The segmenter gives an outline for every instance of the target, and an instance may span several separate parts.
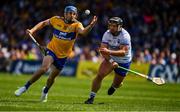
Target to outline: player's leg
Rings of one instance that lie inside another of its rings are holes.
[[[56,68],[57,67],[53,66],[51,68],[51,73],[50,73],[46,83],[46,85],[47,86],[43,87],[41,95],[41,101],[43,102],[47,102],[47,98],[49,89],[50,89],[53,84],[56,77],[57,76],[58,76],[61,70]]]
[[[116,89],[122,86],[124,78],[126,77],[124,76],[122,76],[116,73],[115,74],[114,79],[112,84],[110,88],[108,90],[108,95],[112,95],[115,91]]]
[[[101,83],[104,78],[113,70],[113,68],[112,64],[105,60],[104,60],[100,66],[98,73],[94,79],[92,85],[92,89],[90,90],[94,92],[97,93],[101,86]]]
[[[34,73],[30,80],[29,81],[31,84],[38,80],[43,74],[47,72],[53,62],[53,60],[52,56],[47,55],[47,56],[44,57],[42,65],[38,71]]]
[[[115,74],[113,82],[110,88],[109,88],[107,93],[109,94],[107,95],[112,95],[115,91],[115,90],[121,86],[122,86],[123,82],[124,79],[127,73],[127,71],[119,68],[115,68],[114,70]],[[121,64],[123,63],[119,64],[119,65],[128,69],[129,69],[131,63],[129,62],[130,63],[125,63]]]
[[[53,62],[53,58],[50,56],[48,55],[44,57],[43,60],[41,67],[33,74],[29,81],[27,81],[25,85],[22,87],[16,90],[15,93],[16,96],[19,96],[27,90],[30,86],[32,84],[36,81],[45,73],[46,73],[49,68]]]
[[[94,100],[94,98],[99,89],[100,89],[102,81],[106,75],[107,76],[113,69],[113,67],[111,63],[106,60],[104,60],[101,64],[97,75],[96,76],[93,81],[92,84],[91,92],[88,100],[85,101],[86,104],[92,104]]]
[[[41,100],[42,102],[46,102],[47,101],[47,97],[49,89],[50,89],[53,84],[56,77],[56,75],[57,77],[64,66],[67,58],[57,58],[54,54],[53,56],[54,62],[52,68],[52,70],[47,80],[47,82],[45,87],[43,87],[41,96]]]
[[[47,80],[46,85],[47,88],[50,88],[53,84],[55,80],[56,76],[58,76],[61,70],[62,69],[58,69],[54,66],[52,66],[52,71]]]

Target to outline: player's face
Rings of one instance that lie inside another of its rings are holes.
[[[73,21],[75,18],[76,20],[77,14],[74,12],[68,12],[64,14],[66,20],[71,21]]]
[[[114,34],[118,32],[118,25],[115,23],[109,23],[109,29],[112,34]]]

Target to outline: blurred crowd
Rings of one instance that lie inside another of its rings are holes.
[[[5,68],[12,60],[17,60],[21,59],[26,60],[39,60],[43,58],[38,49],[28,37],[25,32],[27,28],[32,28],[36,24],[41,21],[51,17],[57,15],[63,16],[63,10],[66,5],[74,5],[78,8],[79,18],[78,18],[83,24],[85,27],[89,22],[94,14],[98,16],[98,22],[97,24],[86,38],[82,38],[78,39],[75,45],[74,50],[73,56],[77,59],[84,60],[91,60],[95,62],[102,59],[102,58],[98,52],[98,48],[101,42],[103,34],[107,29],[107,19],[113,16],[118,16],[122,18],[124,22],[124,28],[130,33],[132,42],[133,51],[133,61],[139,63],[164,64],[176,64],[180,65],[180,16],[178,12],[180,12],[178,6],[180,5],[180,1],[176,0],[76,0],[76,2],[71,1],[57,0],[30,0],[32,1],[24,0],[7,0],[5,1],[1,1],[0,14],[0,70]],[[42,45],[46,45],[51,38],[51,28],[47,27],[37,33],[35,36],[38,42]],[[85,9],[91,9],[91,15],[87,16],[83,13]]]

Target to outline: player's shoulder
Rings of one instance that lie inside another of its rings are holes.
[[[111,34],[110,30],[108,30],[103,34],[106,35],[110,35]]]
[[[73,21],[75,24],[83,24],[81,22],[76,19]]]
[[[72,27],[74,27],[83,28],[83,24],[79,21],[75,19],[75,21],[74,19],[72,25],[71,23]]]
[[[125,35],[128,34],[129,35],[128,31],[123,28],[122,27],[121,34]]]
[[[53,16],[50,18],[57,19],[62,18],[59,16]]]
[[[53,16],[49,19],[56,20],[63,20],[65,18],[58,16]]]
[[[105,39],[107,39],[111,37],[111,34],[109,30],[108,30],[104,32],[103,37]]]
[[[126,30],[123,28],[122,27],[121,33],[119,34],[121,34],[125,37],[130,37],[130,35],[127,30]]]
[[[63,22],[63,17],[57,16],[52,16],[49,20],[50,24],[54,26],[55,25],[60,23],[61,25]]]

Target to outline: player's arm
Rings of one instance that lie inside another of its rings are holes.
[[[102,53],[102,49],[108,49],[108,45],[104,43],[101,43],[101,45],[99,51],[103,57],[107,60],[111,59],[110,58],[110,55],[109,55]]]
[[[106,48],[101,48],[100,50],[101,54],[106,55],[118,56],[122,57],[125,56],[125,55],[128,51],[129,46],[127,45],[121,45],[119,50],[110,50]]]
[[[37,31],[48,25],[50,25],[50,20],[48,19],[40,22],[31,29],[27,29],[27,32],[33,34]]]
[[[109,54],[104,54],[102,51],[102,49],[108,49],[108,45],[103,43],[101,43],[101,46],[99,50],[101,54],[105,60],[111,63],[114,68],[118,67],[118,64],[112,59],[111,58]]]
[[[79,27],[77,30],[78,34],[85,36],[86,35],[89,33],[96,23],[97,21],[97,17],[95,15],[92,20],[88,26],[84,28],[85,27]]]

